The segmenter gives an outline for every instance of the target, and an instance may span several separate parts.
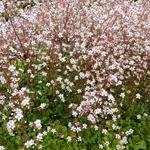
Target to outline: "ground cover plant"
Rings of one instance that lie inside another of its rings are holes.
[[[100,149],[105,150],[150,150],[150,144],[150,73],[150,1],[146,0],[141,0],[134,2],[123,0],[56,0],[22,1],[14,0],[10,1],[2,0],[0,3],[0,150],[23,150],[27,149],[36,150],[40,149],[45,150],[96,150]]]

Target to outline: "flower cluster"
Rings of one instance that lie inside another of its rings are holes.
[[[139,100],[143,97],[140,91],[140,86],[143,78],[150,75],[150,22],[150,2],[146,0],[140,0],[136,3],[132,3],[128,1],[97,0],[93,1],[85,0],[59,0],[47,1],[43,0],[33,2],[1,1],[0,4],[0,75],[0,104],[5,111],[1,111],[0,115],[7,124],[6,125],[8,132],[11,136],[15,134],[26,134],[29,140],[24,141],[25,148],[30,148],[43,140],[44,136],[46,136],[48,131],[43,133],[42,130],[46,130],[49,120],[56,120],[62,115],[70,116],[74,118],[69,125],[70,130],[78,133],[90,126],[98,126],[103,124],[102,134],[107,135],[109,131],[105,128],[110,121],[111,127],[115,133],[116,139],[120,140],[119,144],[115,147],[122,150],[127,143],[127,139],[133,132],[132,128],[120,134],[122,128],[117,125],[117,121],[120,117],[119,107],[121,107],[125,98]],[[36,133],[35,141],[28,134],[28,129]],[[99,148],[108,147],[109,141],[99,144]],[[66,140],[69,142],[73,139],[69,135]],[[119,89],[118,97],[115,94],[115,89]],[[78,137],[77,141],[81,141],[81,137]],[[146,90],[150,85],[145,85]],[[147,90],[145,94],[150,94]],[[5,149],[1,145],[0,149]],[[50,131],[55,133],[55,130]]]

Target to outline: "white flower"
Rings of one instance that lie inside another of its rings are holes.
[[[10,65],[8,69],[9,71],[14,72],[16,68],[15,66],[11,65]]]
[[[125,97],[125,93],[122,93],[121,92],[120,97],[124,98]]]
[[[81,141],[82,140],[80,136],[76,139],[79,141]]]
[[[114,95],[109,94],[108,96],[108,100],[114,102],[115,100],[116,99],[112,96]]]
[[[79,128],[78,126],[76,129],[76,132],[80,132],[81,130],[80,126]]]
[[[41,129],[42,125],[41,124],[41,120],[37,119],[38,120],[34,121],[34,123],[37,129]]]
[[[42,76],[44,76],[44,78],[47,74],[47,72],[43,72],[45,71],[41,72]]]
[[[64,95],[63,94],[59,94],[58,96],[62,102],[65,102]]]
[[[137,100],[138,99],[142,98],[141,97],[141,96],[138,92],[136,95]]]
[[[0,1],[0,13],[3,13],[5,10],[4,6],[2,1]]]
[[[32,71],[33,70],[29,69],[28,68],[27,73],[32,73]]]
[[[98,129],[98,126],[95,125],[94,128],[97,132]]]
[[[102,144],[99,144],[99,149],[103,149],[104,148]]]
[[[0,76],[0,81],[3,85],[4,84],[6,83],[6,79],[2,76]]]
[[[70,121],[68,124],[68,127],[71,127],[72,125]]]
[[[103,129],[102,132],[102,134],[106,134],[105,135],[109,132],[105,129]]]
[[[121,141],[120,140],[121,144],[127,144],[128,143],[127,138],[128,137],[123,137]]]
[[[6,96],[5,98],[5,96],[0,96],[0,104],[3,105],[5,101]]]
[[[108,141],[107,141],[103,144],[107,146],[111,143]]]
[[[0,150],[5,150],[4,146],[0,146]]]
[[[116,134],[116,138],[119,139],[122,137],[118,134]]]
[[[21,102],[22,107],[29,105],[30,99],[31,98],[27,97],[22,101],[22,104]]]
[[[72,114],[74,117],[77,117],[78,113],[75,111],[73,111]]]
[[[79,73],[80,78],[84,79],[85,78],[85,74],[82,72]]]
[[[100,114],[102,112],[101,108],[96,108],[98,109],[94,109],[96,110],[94,111],[96,115]]]
[[[30,148],[31,147],[36,143],[33,142],[35,141],[31,139],[31,140],[28,141],[24,144],[26,148]]]
[[[56,133],[56,129],[52,128],[54,129],[51,129],[51,131],[53,134]]]
[[[71,142],[72,138],[69,136],[65,139],[67,139],[67,142]]]
[[[42,141],[43,137],[43,134],[41,133],[39,133],[36,138],[37,141]]]
[[[47,131],[43,131],[43,135],[45,136],[49,133]]]
[[[44,146],[40,145],[39,144],[38,149],[43,149],[43,147]]]
[[[137,115],[137,119],[141,119],[141,115]]]
[[[83,124],[83,129],[87,129],[87,124]]]
[[[107,96],[108,94],[106,90],[105,89],[101,89],[101,96]]]
[[[91,114],[89,114],[87,118],[87,119],[93,123],[97,122],[96,121],[95,117]]]
[[[47,128],[47,132],[50,132],[51,128],[49,125]]]
[[[57,89],[56,92],[56,94],[59,94],[60,93]]]
[[[118,81],[118,80],[117,76],[113,75],[110,75],[109,80],[110,82],[113,81],[117,83]]]
[[[38,94],[41,95],[42,95],[41,91],[38,91]]]
[[[31,73],[30,77],[33,78],[36,76],[32,74]]]
[[[114,130],[118,127],[114,124],[112,124],[113,131]]]
[[[83,90],[79,89],[78,88],[77,93],[81,93],[82,91]]]
[[[7,124],[7,129],[10,134],[13,130],[14,130],[16,126],[15,125],[15,121],[13,120],[9,120]]]
[[[17,108],[13,111],[15,111],[15,119],[19,121],[23,118],[22,110],[18,108]]]
[[[116,149],[119,150],[121,149],[121,146],[120,145],[116,145]]]
[[[133,129],[129,129],[129,130],[125,132],[127,136],[131,135],[134,131]]]
[[[114,114],[112,117],[113,121],[116,121],[117,119],[117,118]]]
[[[46,86],[49,87],[50,87],[50,83],[46,83]]]
[[[46,107],[46,103],[42,103],[39,107],[42,109],[44,109]]]
[[[77,76],[76,75],[74,79],[77,80],[80,78]]]
[[[63,37],[63,33],[61,32],[59,32],[58,37],[61,38]]]
[[[29,64],[30,60],[31,59],[26,59],[26,63],[27,61]]]

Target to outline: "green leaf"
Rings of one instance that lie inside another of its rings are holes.
[[[19,145],[22,143],[22,140],[20,136],[16,136],[15,139],[16,137],[15,142],[18,146]]]
[[[146,149],[146,145],[145,141],[141,141],[136,144],[138,145],[135,145],[135,149],[137,150],[142,149],[142,150]]]

